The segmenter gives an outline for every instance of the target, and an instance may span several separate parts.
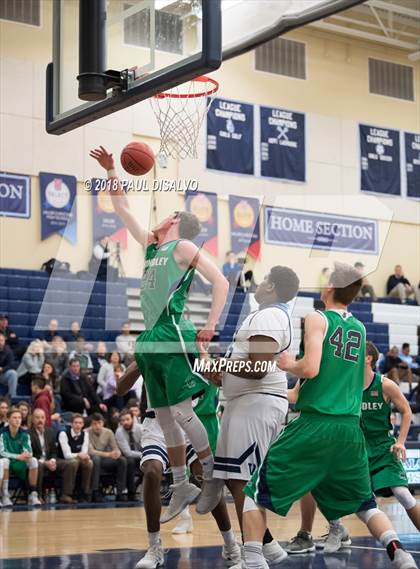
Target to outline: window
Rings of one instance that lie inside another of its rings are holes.
[[[378,94],[410,101],[414,101],[414,78],[413,67],[375,59],[369,57],[369,91],[373,94]]]
[[[173,53],[182,53],[183,49],[183,28],[181,18],[175,14],[157,10],[155,13],[155,49]],[[144,9],[124,19],[124,43],[144,47],[150,47],[150,13],[149,9]],[[129,4],[124,4],[125,9],[132,6]]]
[[[255,65],[257,70],[264,71],[281,75],[302,79],[306,79],[306,55],[304,43],[282,38],[277,38],[262,45],[255,50]]]
[[[40,26],[40,0],[0,0],[0,19],[37,26]]]

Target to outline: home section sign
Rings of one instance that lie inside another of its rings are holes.
[[[31,180],[30,176],[19,175],[0,172],[0,216],[23,218],[30,218],[31,214]]]
[[[361,191],[373,192],[390,195],[401,195],[400,170],[400,131],[365,125],[359,125],[361,166]]]
[[[378,227],[376,221],[362,218],[325,214],[321,213],[271,207],[266,206],[265,211],[265,242],[271,244],[330,250],[334,250],[370,254],[378,254]]]
[[[305,114],[284,109],[261,106],[260,111],[260,133],[261,155],[261,175],[266,177],[290,180],[300,182],[304,182],[306,178],[305,141]]]
[[[227,172],[254,175],[254,158],[253,105],[239,102],[216,98],[213,102],[207,116],[207,168]]]

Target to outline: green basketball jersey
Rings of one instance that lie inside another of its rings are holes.
[[[391,414],[391,401],[387,402],[384,397],[383,392],[382,378],[381,374],[376,373],[370,386],[365,389],[363,393],[362,408],[362,418],[361,423],[365,438],[368,443],[372,442],[376,445],[383,440],[383,443],[396,441],[391,435],[392,427],[390,418]]]
[[[194,407],[194,411],[198,416],[207,415],[215,415],[217,410],[218,402],[218,394],[219,390],[214,384],[209,384],[206,388],[204,394],[198,399],[198,403]]]
[[[145,266],[141,284],[140,298],[141,308],[144,315],[146,329],[151,329],[156,325],[171,322],[173,315],[181,315],[185,307],[186,297],[194,275],[194,268],[184,269],[179,266],[174,257],[174,251],[180,240],[173,240],[162,245],[152,244],[147,247],[145,259]]]
[[[350,313],[343,310],[328,310],[319,313],[325,317],[326,323],[326,330],[323,343],[320,367],[318,375],[312,379],[303,379],[299,393],[296,408],[302,412],[341,416],[360,416],[364,379],[365,341],[366,332],[363,324]]]

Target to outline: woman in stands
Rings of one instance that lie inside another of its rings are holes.
[[[42,342],[38,339],[31,342],[28,347],[17,370],[18,382],[25,385],[30,386],[32,377],[41,373],[42,368],[44,361],[44,350]]]
[[[20,428],[23,430],[28,431],[31,427],[32,426],[31,419],[31,405],[26,401],[20,401],[17,406],[17,408],[20,412],[21,414],[22,420]]]
[[[68,357],[66,344],[61,336],[55,336],[52,340],[50,347],[45,353],[45,360],[49,362],[54,366],[57,377],[58,378],[65,372],[68,367],[69,358]],[[59,392],[59,384],[57,387]]]

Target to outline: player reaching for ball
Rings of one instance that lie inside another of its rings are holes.
[[[203,483],[198,508],[202,499],[209,506],[209,495],[215,500],[210,506],[211,511],[219,504],[221,492],[217,495],[212,490],[214,483],[212,479],[214,460],[209,444],[207,432],[193,410],[192,399],[202,394],[207,386],[204,378],[193,370],[194,359],[199,357],[197,345],[202,345],[206,348],[214,335],[217,322],[226,302],[228,291],[228,283],[218,268],[203,256],[191,240],[200,232],[200,224],[195,215],[187,212],[176,212],[165,219],[150,231],[141,227],[136,217],[130,209],[127,197],[118,181],[113,156],[102,147],[89,152],[107,172],[108,179],[113,180],[111,198],[115,210],[134,238],[146,248],[144,273],[142,278],[140,298],[146,329],[137,339],[135,355],[137,364],[143,376],[150,404],[155,409],[157,418],[165,437],[173,478],[173,493],[168,508],[161,518],[162,523],[168,522],[198,498],[200,490],[188,481],[184,432],[188,437],[201,463],[203,471]],[[206,325],[198,334],[191,320],[182,317],[187,295],[196,269],[212,284],[212,302]]]

